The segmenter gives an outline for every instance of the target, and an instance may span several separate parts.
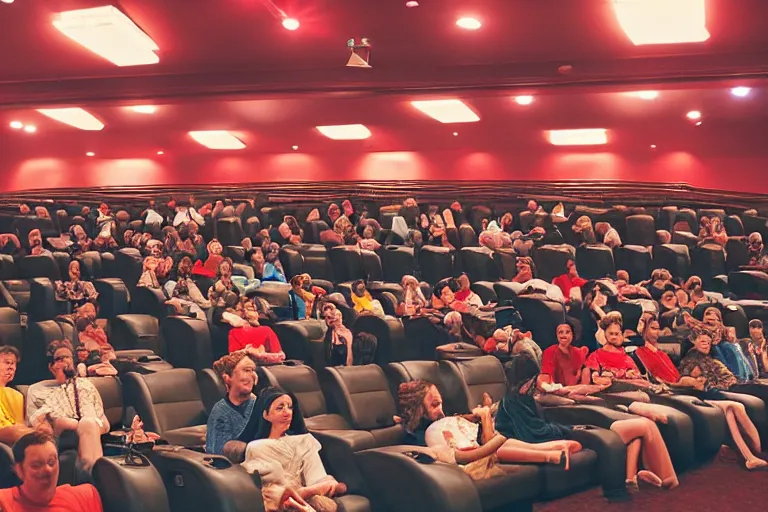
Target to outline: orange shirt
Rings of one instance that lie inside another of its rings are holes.
[[[30,503],[19,493],[19,487],[0,490],[0,509],[4,512],[103,512],[103,507],[99,494],[95,487],[89,484],[85,484],[73,487],[67,484],[57,487],[54,499],[47,505],[41,506]]]

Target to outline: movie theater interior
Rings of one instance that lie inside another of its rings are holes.
[[[0,512],[590,512],[767,510],[768,504],[768,236],[768,0],[0,0],[0,424]]]

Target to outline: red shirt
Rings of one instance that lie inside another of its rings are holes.
[[[649,375],[668,383],[675,383],[680,380],[680,376],[679,372],[667,354],[661,350],[653,351],[644,346],[638,348],[636,353],[645,367]]]
[[[0,509],[4,512],[103,512],[103,507],[99,494],[95,487],[89,484],[78,485],[74,487],[67,484],[57,487],[53,500],[47,505],[40,506],[31,503],[19,493],[19,487],[0,490]]]
[[[587,360],[586,366],[597,372],[607,371],[611,372],[615,378],[622,379],[626,377],[626,372],[630,370],[634,370],[639,373],[638,369],[631,357],[622,350],[615,352],[605,350],[601,348],[592,353]]]
[[[563,274],[553,279],[552,283],[560,288],[565,298],[569,298],[571,289],[575,287],[580,287],[584,285],[589,281],[580,277],[571,278],[569,274]]]
[[[264,346],[266,352],[271,353],[277,353],[282,351],[279,339],[271,328],[266,326],[259,326],[257,327],[249,326],[230,329],[228,337],[228,348],[230,353],[244,349],[248,344],[255,348]]]
[[[575,385],[579,384],[580,371],[585,362],[588,350],[588,347],[576,347],[570,346],[568,354],[563,353],[556,344],[544,350],[542,354],[542,360],[541,373],[548,375],[552,378],[553,383],[558,383],[567,386]]]

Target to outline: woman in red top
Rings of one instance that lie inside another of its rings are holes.
[[[573,259],[569,259],[567,262],[567,273],[560,275],[553,279],[552,283],[560,288],[567,302],[570,300],[571,289],[575,287],[579,288],[588,283],[586,279],[581,278],[578,274],[575,263]]]
[[[637,353],[649,376],[673,386],[692,388],[703,393],[707,384],[707,379],[698,368],[697,375],[681,376],[677,369],[667,354],[658,348],[658,342],[660,327],[657,318],[651,318],[645,324],[642,335],[646,345],[637,349]],[[725,416],[729,431],[734,442],[745,462],[745,466],[748,470],[766,466],[766,462],[756,457],[750,449],[742,434],[742,430],[757,453],[761,453],[761,445],[759,433],[749,417],[743,404],[732,400],[719,399],[726,396],[721,393],[708,393],[702,396],[706,402],[722,410]],[[711,334],[694,332],[694,350],[708,352],[711,345]]]

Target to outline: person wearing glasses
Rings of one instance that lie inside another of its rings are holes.
[[[7,512],[24,512],[28,511],[51,512],[103,512],[103,506],[98,491],[93,485],[87,484],[75,486],[67,485],[57,486],[59,471],[59,462],[57,448],[51,435],[41,432],[31,432],[21,437],[13,446],[13,453],[15,461],[15,471],[22,483],[18,486],[0,490],[0,510]]]
[[[89,472],[96,460],[102,456],[101,435],[108,432],[110,425],[105,415],[102,401],[97,388],[86,378],[76,377],[72,344],[66,340],[52,342],[48,347],[49,369],[55,380],[32,385],[28,390],[27,412],[28,422],[37,430],[51,432],[57,436],[66,430],[76,431],[79,437],[78,456],[83,469]]]

